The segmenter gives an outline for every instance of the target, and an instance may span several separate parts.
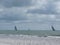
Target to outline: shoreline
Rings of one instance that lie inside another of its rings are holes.
[[[58,36],[54,36],[42,37],[33,36],[29,35],[31,36],[27,35],[7,35],[9,36],[5,35],[1,35],[0,33],[0,45],[60,45],[60,37]]]

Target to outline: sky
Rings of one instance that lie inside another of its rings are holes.
[[[54,26],[56,30],[60,30],[60,0],[0,0],[0,30],[14,30],[14,26],[16,25],[19,31],[20,30],[29,30],[27,29],[36,30],[51,30],[51,25],[53,25]]]

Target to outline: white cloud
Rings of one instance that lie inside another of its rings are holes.
[[[60,1],[58,1],[54,3],[56,7],[55,8],[56,12],[60,14]]]

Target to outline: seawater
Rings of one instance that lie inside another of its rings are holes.
[[[19,31],[11,30],[0,30],[0,34],[4,34],[9,35],[9,34],[16,35],[31,35],[34,36],[32,35],[41,36],[60,36],[60,30],[53,31],[49,30],[17,30]]]

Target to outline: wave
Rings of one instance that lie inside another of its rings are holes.
[[[40,37],[36,35],[21,35],[23,34],[18,35],[8,34],[9,35],[5,34],[0,34],[0,38],[19,38],[17,39],[22,38],[60,38],[60,36],[40,36]]]

